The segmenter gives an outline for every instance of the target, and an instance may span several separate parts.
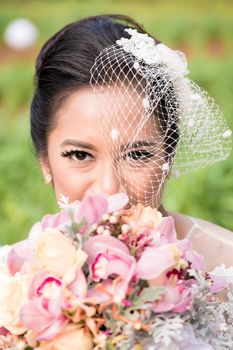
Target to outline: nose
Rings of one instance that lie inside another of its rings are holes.
[[[111,163],[107,163],[101,166],[100,166],[96,174],[95,180],[92,185],[91,187],[91,191],[97,193],[105,193],[109,195],[111,195],[123,191],[121,187],[119,178],[117,177],[116,172],[112,164]]]

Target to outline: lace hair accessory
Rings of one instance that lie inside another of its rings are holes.
[[[99,112],[101,132],[107,149],[113,162],[113,166],[122,186],[130,198],[132,204],[140,202],[155,207],[159,205],[165,179],[170,175],[176,176],[208,165],[227,157],[231,149],[231,131],[228,127],[219,108],[207,92],[197,85],[187,77],[188,73],[186,57],[182,52],[172,50],[162,43],[156,44],[153,38],[134,29],[125,29],[128,35],[100,52],[91,70],[91,85],[99,101]]]

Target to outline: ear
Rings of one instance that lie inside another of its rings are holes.
[[[39,163],[41,170],[45,183],[48,183],[48,175],[51,175],[51,171],[49,163],[48,158],[47,156],[44,156],[39,159]]]

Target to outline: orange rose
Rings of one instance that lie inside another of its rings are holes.
[[[42,341],[40,344],[39,349],[42,350],[92,350],[93,348],[93,342],[91,336],[85,333],[84,328],[80,328],[80,326],[73,324],[69,324],[57,337],[52,340],[48,341]]]
[[[132,226],[143,227],[156,228],[161,221],[162,219],[162,214],[156,209],[154,209],[148,206],[149,207],[144,207],[140,204],[136,204],[138,205],[132,207],[129,209],[124,211],[122,218],[123,222]]]

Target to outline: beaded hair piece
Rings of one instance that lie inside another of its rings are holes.
[[[132,204],[140,202],[154,207],[158,207],[166,178],[170,175],[176,177],[195,169],[201,168],[227,157],[231,149],[231,131],[228,127],[220,109],[208,93],[188,78],[187,60],[183,52],[173,50],[161,43],[157,44],[149,35],[140,33],[135,29],[125,29],[127,37],[123,37],[114,44],[102,50],[96,59],[91,71],[91,78],[90,82],[99,101],[100,132],[110,156],[115,173],[119,180],[123,189],[127,192]]]

